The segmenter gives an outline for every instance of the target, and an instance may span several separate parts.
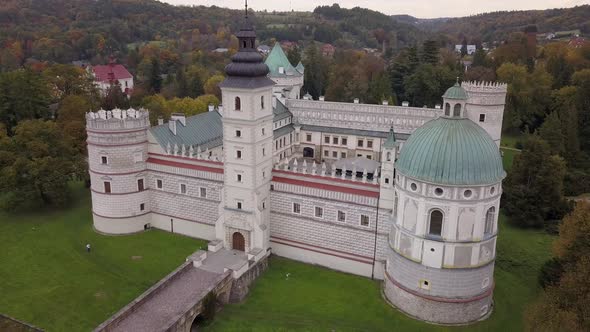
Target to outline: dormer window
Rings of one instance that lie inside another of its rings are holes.
[[[239,97],[236,97],[235,100],[235,109],[236,111],[240,111],[241,109],[241,101]]]

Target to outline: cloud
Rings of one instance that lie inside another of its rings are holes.
[[[312,11],[316,6],[337,3],[342,7],[349,8],[358,6],[382,12],[386,14],[407,14],[421,18],[448,17],[466,16],[481,13],[494,11],[540,9],[568,7],[585,4],[586,0],[501,0],[483,1],[475,3],[471,0],[449,0],[445,1],[431,0],[319,0],[312,1],[295,0],[249,0],[249,6],[257,11],[268,10],[287,11],[291,10],[302,11]],[[244,8],[244,0],[159,0],[170,4],[215,6],[233,8]]]

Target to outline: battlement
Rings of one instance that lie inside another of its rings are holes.
[[[507,84],[503,83],[495,82],[484,82],[473,81],[469,82],[464,82],[460,85],[468,92],[481,93],[507,93]]]
[[[103,130],[122,130],[148,128],[150,126],[149,115],[149,111],[142,108],[138,110],[131,108],[126,110],[114,109],[111,111],[100,110],[95,112],[90,112],[86,113],[86,121],[88,129]]]

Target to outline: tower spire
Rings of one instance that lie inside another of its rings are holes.
[[[248,18],[248,2],[249,1],[245,0],[245,18]]]

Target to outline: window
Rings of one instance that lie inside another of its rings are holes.
[[[242,175],[241,174],[237,174],[237,180],[238,182],[242,182]]]
[[[180,184],[180,192],[181,194],[185,194],[187,193],[187,189],[186,184]]]
[[[144,211],[145,209],[145,203],[141,203],[140,206],[140,211]]]
[[[341,152],[341,158],[346,158],[346,152]]]
[[[446,116],[450,116],[450,105],[449,103],[445,103],[445,114]]]
[[[265,179],[266,177],[266,172],[264,171],[262,171],[262,178]]]
[[[275,140],[275,151],[278,150],[279,146],[278,148],[278,140]]]
[[[368,227],[370,223],[369,216],[365,215],[361,215],[360,218],[360,225],[363,226]]]
[[[242,152],[241,150],[237,150],[236,153],[236,158],[238,159],[242,159]]]
[[[442,188],[436,188],[434,192],[436,196],[442,196],[443,194],[444,193]]]
[[[157,189],[162,189],[163,187],[163,181],[161,179],[157,179],[156,181],[156,185]]]
[[[441,236],[442,234],[442,229],[443,215],[441,211],[439,210],[433,210],[430,214],[430,218],[429,225],[428,234],[434,236]]]
[[[343,145],[347,145],[347,138],[342,138],[341,141],[342,146]]]
[[[300,204],[301,203],[293,203],[293,213],[299,214],[301,213]]]
[[[138,179],[137,182],[138,191],[143,191],[145,190],[144,183],[144,179]]]
[[[385,178],[385,184],[389,184],[389,178]]]
[[[266,156],[265,148],[263,146],[262,151],[262,155],[265,156]]]
[[[111,193],[111,183],[107,181],[105,181],[104,184],[104,192],[107,193]]]
[[[101,164],[105,164],[104,165],[108,164],[108,160],[107,156],[101,156]]]
[[[261,128],[261,135],[264,136],[265,134],[265,128]]]
[[[262,203],[262,208],[263,210],[266,209],[266,200],[263,200]]]
[[[495,192],[495,187],[491,187],[490,189],[490,193],[492,196]]]
[[[387,152],[386,159],[387,161],[391,161],[391,152]]]
[[[456,104],[454,107],[453,112],[453,116],[456,117],[460,117],[461,115],[461,104]]]
[[[486,213],[485,221],[484,234],[485,235],[491,235],[493,232],[493,228],[495,216],[495,207],[490,207]]]
[[[324,139],[325,143],[328,144],[330,143],[330,137],[329,136],[325,136]]]
[[[200,190],[200,197],[204,198],[207,197],[207,188],[205,188],[201,187]]]
[[[322,218],[323,218],[323,208],[321,207],[315,207],[315,217]]]
[[[263,97],[262,95],[260,99],[261,109],[264,109],[265,107],[264,95]]]
[[[358,140],[357,145],[359,147],[363,147],[364,144],[362,143],[364,143],[363,140]]]
[[[333,151],[332,156],[333,154],[333,158],[337,158],[338,156],[338,152],[337,151]]]
[[[240,130],[236,130],[235,132],[235,136],[237,137],[241,137],[241,131]]]
[[[346,220],[346,213],[342,211],[339,210],[338,213],[338,218],[337,220],[341,222],[347,221]]]
[[[472,191],[470,190],[465,190],[463,195],[464,195],[465,198],[470,198],[472,195]]]
[[[370,160],[372,159],[372,156],[371,155],[367,155],[366,158]]]
[[[311,134],[307,134],[306,136],[306,140],[307,142],[311,142],[312,140],[312,136]]]
[[[241,211],[242,207],[242,202],[239,202],[238,200],[237,205],[237,209],[240,209]]]
[[[484,114],[480,114],[479,117],[479,122],[485,122],[486,115]]]
[[[235,97],[235,109],[236,111],[240,111],[241,109],[241,101],[239,97]]]
[[[417,185],[415,183],[411,183],[410,188],[412,191],[416,191],[417,189]]]
[[[328,150],[324,150],[324,155],[325,157],[329,157],[329,151]]]
[[[134,162],[137,163],[142,162],[143,160],[143,153],[141,152],[135,152],[133,155]]]
[[[367,148],[372,148],[373,146],[373,141],[368,140],[367,143]]]
[[[333,137],[333,144],[338,144],[339,138],[337,137]]]

